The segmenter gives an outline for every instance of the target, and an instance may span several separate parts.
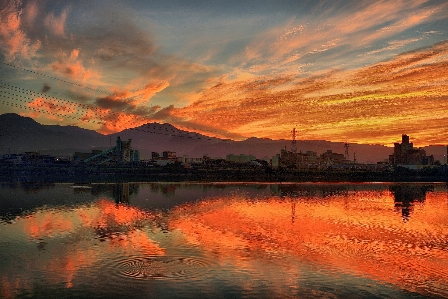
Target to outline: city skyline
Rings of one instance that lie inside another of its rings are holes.
[[[75,125],[107,134],[153,122],[170,123],[178,128],[211,136],[241,140],[251,137],[278,139],[290,139],[292,129],[296,127],[298,139],[392,145],[403,134],[411,135],[415,145],[446,144],[448,140],[448,83],[448,4],[444,1],[281,1],[258,2],[249,0],[235,2],[205,1],[184,2],[179,1],[147,3],[138,1],[6,1],[0,4],[0,114],[13,112],[30,117],[43,124]]]

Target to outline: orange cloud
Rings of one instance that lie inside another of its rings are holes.
[[[448,133],[443,128],[448,125],[448,118],[445,114],[448,109],[448,103],[444,100],[448,95],[448,90],[445,83],[448,79],[445,61],[448,57],[448,43],[441,43],[429,48],[399,55],[389,61],[354,70],[328,72],[302,79],[293,76],[273,77],[260,77],[239,81],[222,81],[219,85],[203,91],[200,98],[189,106],[171,110],[172,116],[188,120],[195,123],[212,127],[218,124],[229,132],[247,137],[256,136],[276,139],[289,138],[289,133],[292,127],[299,128],[299,139],[324,139],[344,142],[392,144],[402,133],[408,133],[415,138],[416,145],[421,146],[434,142],[444,144],[448,138]]]
[[[19,58],[29,59],[34,56],[41,46],[41,42],[37,40],[33,42],[28,38],[26,34],[21,28],[22,20],[22,16],[19,2],[6,0],[0,6],[0,19],[2,20],[0,23],[0,48],[5,55],[6,61],[9,62]]]
[[[77,119],[77,117],[71,116],[76,113],[79,109],[77,103],[66,102],[62,102],[58,100],[48,98],[38,97],[29,102],[25,105],[32,111],[20,114],[23,116],[28,116],[28,117],[44,119],[61,122],[65,120],[67,117]]]
[[[29,24],[33,24],[38,14],[39,10],[39,8],[37,2],[31,1],[29,2],[28,2],[24,8],[23,12],[25,17],[25,21]]]
[[[103,124],[97,131],[103,134],[108,134],[118,132],[126,129],[140,126],[144,124],[148,123],[147,119],[132,115],[123,113],[115,113],[109,117],[105,118]]]
[[[80,49],[73,49],[68,57],[66,54],[59,54],[60,58],[57,62],[50,64],[53,71],[68,77],[72,80],[78,80],[82,82],[86,82],[88,80],[96,80],[100,78],[100,75],[96,72],[90,69],[85,68],[79,58]]]
[[[115,101],[124,100],[135,107],[144,104],[148,104],[152,97],[157,93],[167,88],[170,84],[168,80],[153,80],[143,85],[143,87],[137,87],[135,90],[130,86],[126,89],[122,90],[115,87],[112,94],[108,98]],[[136,84],[131,84],[132,85]]]
[[[52,12],[47,15],[44,20],[44,23],[47,28],[48,29],[55,35],[64,37],[65,35],[65,24],[67,16],[67,9],[63,10],[65,11],[62,11],[60,16],[59,17],[55,16]]]
[[[362,59],[354,58],[347,60],[346,55],[352,55],[353,51],[365,51],[365,47],[370,47],[375,43],[393,36],[419,25],[445,17],[446,4],[427,5],[427,1],[416,0],[412,1],[377,1],[373,2],[361,1],[354,12],[352,6],[344,10],[336,9],[336,4],[323,9],[317,9],[311,16],[288,20],[284,25],[271,29],[252,41],[246,48],[245,56],[236,55],[242,68],[249,65],[249,70],[254,72],[267,71],[271,74],[276,71],[286,72],[290,71],[298,73],[294,62],[301,57],[305,63],[310,62],[312,66],[320,67],[325,64],[325,69],[334,64],[340,66],[346,64],[362,64]],[[325,52],[331,49],[337,49],[338,51],[327,57],[320,56],[320,61],[310,58],[315,54]],[[381,53],[373,50],[369,54]],[[376,28],[384,24],[382,30]],[[396,46],[389,50],[397,49],[397,44]]]

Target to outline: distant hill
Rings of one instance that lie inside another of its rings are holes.
[[[44,125],[40,124],[29,117],[24,117],[11,113],[0,115],[0,153],[22,153],[26,151],[37,151],[43,153],[62,155],[66,155],[73,154],[74,151],[89,151],[94,148],[100,148],[108,146],[108,137],[91,130],[84,129],[74,126]]]
[[[280,153],[281,149],[286,147],[289,150],[291,146],[291,140],[274,140],[263,138],[249,138],[243,141],[235,141],[210,137],[197,133],[180,130],[169,124],[163,124],[151,123],[132,129],[128,129],[118,133],[112,134],[112,140],[119,136],[123,139],[132,139],[132,146],[140,151],[144,158],[149,158],[152,151],[159,152],[167,150],[176,152],[178,156],[199,157],[207,155],[213,158],[224,158],[229,154],[252,154],[258,158],[271,157]],[[351,144],[349,151],[351,160],[353,157],[353,151],[355,151],[357,160],[361,162],[375,163],[388,158],[388,156],[391,152],[391,148],[380,145],[373,145]],[[314,151],[320,154],[328,150],[339,153],[345,153],[344,143],[314,140],[308,141],[303,141],[297,140],[297,149],[305,152],[309,150]]]
[[[139,150],[143,159],[151,158],[151,152],[174,151],[178,156],[201,157],[205,154],[213,158],[218,157],[224,158],[229,154],[252,154],[258,158],[271,157],[279,153],[282,148],[291,149],[291,140],[274,140],[263,138],[250,138],[243,141],[235,141],[210,137],[197,133],[180,130],[169,124],[150,123],[131,129],[127,129],[121,132],[108,135],[103,135],[91,130],[84,129],[74,126],[42,125],[30,118],[10,113],[0,115],[0,154],[13,153],[22,153],[26,151],[37,151],[41,153],[64,156],[72,156],[75,151],[89,152],[93,149],[106,149],[115,144],[115,139],[119,136],[123,139],[132,139],[132,147]],[[350,144],[349,151],[351,160],[355,151],[358,162],[373,163],[387,159],[393,148],[380,145]],[[319,140],[297,140],[297,149],[304,151],[312,150],[320,154],[328,150],[338,153],[344,154],[344,143]],[[432,154],[443,163],[446,152],[446,147],[440,146],[424,147],[428,155]],[[397,136],[398,141],[402,136]]]

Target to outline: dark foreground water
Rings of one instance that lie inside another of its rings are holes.
[[[76,185],[70,184],[8,184],[0,184],[0,298],[441,298],[448,297],[448,196],[446,184],[392,184],[312,183],[308,184],[178,183],[141,183]]]

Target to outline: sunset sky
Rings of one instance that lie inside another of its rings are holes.
[[[289,139],[293,128],[298,131],[297,138],[391,145],[401,140],[401,134],[409,134],[415,145],[448,144],[448,6],[447,0],[310,1],[300,0],[268,1],[243,0],[235,1],[181,1],[101,1],[49,1],[1,0],[0,8],[0,114],[12,112],[31,117],[43,124],[76,125],[106,134],[152,122],[169,123],[181,129],[199,132],[206,135],[241,140],[251,137],[278,139]]]

